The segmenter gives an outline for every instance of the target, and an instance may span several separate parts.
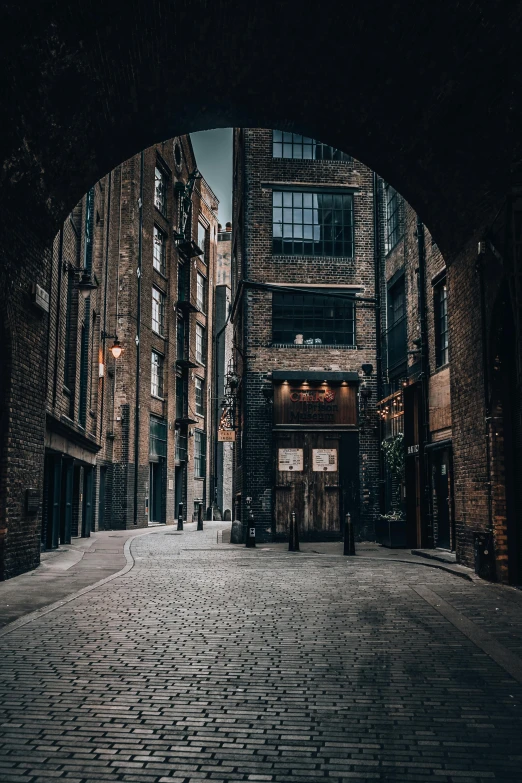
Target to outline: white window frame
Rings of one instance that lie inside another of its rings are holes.
[[[152,330],[161,337],[164,337],[165,325],[165,294],[159,289],[154,286],[152,288]]]
[[[205,328],[197,321],[195,330],[196,340],[195,344],[196,348],[195,352],[196,356],[196,361],[205,366]]]

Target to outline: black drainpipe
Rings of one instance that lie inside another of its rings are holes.
[[[139,232],[137,278],[138,276],[137,290],[136,366],[135,409],[135,423],[134,474],[134,514],[133,522],[136,526],[138,522],[138,488],[139,466],[139,438],[140,416],[140,341],[141,319],[141,283],[142,251],[143,217],[143,190],[144,168],[144,153],[142,150],[140,158],[140,185],[139,208]]]
[[[426,254],[424,225],[417,215],[417,235],[419,266],[418,271],[419,278],[418,285],[419,316],[421,335],[421,377],[422,431],[422,455],[424,475],[424,507],[426,515],[427,547],[434,547],[432,510],[430,485],[429,464],[428,456],[425,449],[429,442],[430,431],[429,426],[429,369],[428,340],[426,314]]]
[[[106,238],[105,259],[104,301],[103,310],[102,341],[102,360],[105,369],[106,359],[106,355],[105,351],[106,345],[107,315],[107,300],[108,280],[109,258],[109,245],[110,223],[112,176],[112,172],[109,172],[108,177],[107,190],[108,188],[107,205]],[[100,437],[101,437],[103,425],[104,407],[105,383],[106,372],[102,378],[101,401],[100,426]]]
[[[479,257],[476,264],[476,269],[479,279],[481,328],[483,381],[485,435],[487,480],[486,482],[487,490],[488,514],[488,532],[493,533],[493,505],[492,488],[491,465],[491,448],[490,435],[491,411],[488,393],[489,383],[489,376],[487,342],[486,307],[486,301],[483,265]]]
[[[379,233],[380,229],[379,214],[379,203],[377,190],[378,184],[377,174],[373,171],[373,201],[374,223],[374,256],[375,290],[374,294],[375,302],[376,355],[376,386],[377,402],[382,398],[382,354],[381,325],[381,277],[380,244]]]
[[[64,231],[62,226],[59,235],[58,271],[57,296],[56,330],[55,331],[55,351],[54,360],[53,383],[53,407],[56,405],[57,395],[58,360],[61,311],[62,286],[63,254]],[[51,288],[52,282],[53,268],[51,264]],[[49,313],[49,328],[50,326],[50,311]],[[47,361],[48,361],[49,351],[48,349]],[[49,329],[49,338],[50,336],[50,327]],[[46,382],[47,380],[47,371],[46,373]],[[55,257],[53,252],[52,257]]]

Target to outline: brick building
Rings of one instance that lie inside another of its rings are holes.
[[[373,537],[378,505],[378,433],[376,409],[376,367],[377,361],[375,243],[376,178],[368,168],[347,155],[307,137],[263,129],[240,128],[234,131],[232,278],[235,366],[239,381],[235,406],[236,439],[234,488],[236,517],[245,520],[246,497],[250,498],[259,538],[287,538],[290,515],[295,510],[302,539],[339,537],[343,515],[351,512],[359,538]]]
[[[87,535],[94,529],[124,529],[174,521],[180,503],[184,503],[184,514],[190,521],[199,503],[208,506],[212,410],[209,397],[212,384],[211,339],[217,235],[217,199],[198,173],[189,137],[184,136],[156,145],[129,159],[97,183],[74,209],[54,242],[50,287],[50,320],[47,383],[44,494],[42,517],[42,543],[48,548],[68,541],[72,535]]]
[[[214,360],[215,394],[214,398],[215,418],[218,428],[215,444],[215,502],[218,511],[224,518],[231,519],[233,504],[233,489],[232,484],[234,443],[225,440],[224,432],[229,425],[227,417],[230,406],[228,384],[233,364],[233,327],[229,317],[232,304],[231,283],[231,251],[232,229],[231,223],[227,222],[224,230],[218,225],[217,264],[215,295],[215,313]]]
[[[456,545],[453,494],[452,422],[450,388],[450,357],[448,345],[448,294],[446,266],[439,249],[414,211],[392,186],[380,180],[381,228],[381,297],[383,304],[381,322],[382,366],[382,396],[378,406],[381,417],[381,436],[386,448],[395,445],[406,455],[402,477],[390,469],[386,459],[382,460],[381,523],[377,532],[378,539],[390,544],[414,547],[437,547],[454,550]]]

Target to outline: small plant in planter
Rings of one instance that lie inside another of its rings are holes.
[[[406,521],[405,516],[400,507],[401,486],[405,478],[405,454],[404,437],[401,433],[382,442],[381,446],[388,469],[396,486],[395,499],[392,503],[392,509],[388,514],[380,515],[377,530],[377,539],[382,545],[390,547],[406,547]]]

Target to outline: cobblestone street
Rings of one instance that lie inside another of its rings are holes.
[[[270,545],[252,550],[215,542],[225,523],[206,523],[203,534],[189,525],[183,533],[164,527],[135,538],[130,545],[134,567],[25,625],[8,626],[0,641],[2,665],[0,723],[1,739],[0,780],[5,783],[128,781],[138,783],[194,783],[202,780],[310,783],[314,781],[453,781],[460,783],[522,780],[522,686],[516,665],[522,652],[522,595],[513,590],[466,579],[426,564],[309,553],[291,554]]]

